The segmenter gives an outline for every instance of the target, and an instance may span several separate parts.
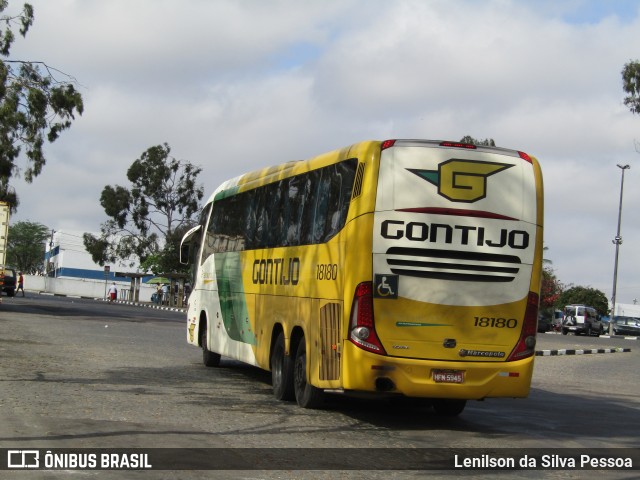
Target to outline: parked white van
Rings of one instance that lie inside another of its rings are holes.
[[[604,327],[599,315],[594,308],[584,305],[569,305],[564,307],[563,311],[562,328],[562,334],[565,335],[571,332],[576,334],[596,335],[598,336],[604,333]]]

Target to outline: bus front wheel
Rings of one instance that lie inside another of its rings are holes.
[[[217,367],[220,363],[221,355],[214,352],[209,351],[207,345],[207,323],[205,319],[201,324],[201,342],[203,357],[203,364],[208,367]]]
[[[276,399],[288,401],[295,398],[293,378],[294,376],[294,368],[291,356],[285,354],[285,348],[284,333],[280,332],[276,340],[271,356],[271,368],[273,393]]]
[[[301,338],[296,353],[294,365],[294,390],[297,403],[300,407],[312,409],[317,408],[322,405],[324,396],[323,390],[312,385],[307,381],[306,364],[306,352],[305,339]]]

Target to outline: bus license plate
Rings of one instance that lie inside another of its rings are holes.
[[[459,370],[432,370],[432,377],[435,383],[464,383],[464,372]]]

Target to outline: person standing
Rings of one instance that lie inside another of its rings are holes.
[[[169,285],[167,284],[163,284],[162,287],[162,305],[169,304]]]
[[[25,296],[24,287],[24,282],[23,273],[21,272],[19,272],[18,280],[18,284],[16,292],[16,295],[18,291],[22,291],[22,295],[23,297]]]
[[[163,293],[162,290],[162,285],[159,284],[156,289],[154,303],[159,304],[161,304],[162,300]]]
[[[109,295],[109,300],[111,301],[115,301],[117,297],[117,288],[115,282],[112,282],[114,283],[110,286],[108,291]]]

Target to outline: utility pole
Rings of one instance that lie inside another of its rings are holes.
[[[630,168],[630,165],[622,165],[618,164],[617,166],[622,170],[621,180],[620,195],[619,208],[618,213],[617,232],[616,236],[612,242],[616,245],[615,254],[614,273],[612,293],[612,308],[609,326],[609,335],[613,335],[613,325],[615,313],[616,303],[617,276],[619,252],[619,248],[622,243],[621,230],[621,219],[623,195],[624,178],[625,170]]]
[[[56,230],[52,229],[50,238],[49,243],[49,248],[47,258],[47,263],[45,275],[45,291],[49,292],[48,291],[48,288],[50,272],[51,259],[53,247],[53,238],[55,231]]]

